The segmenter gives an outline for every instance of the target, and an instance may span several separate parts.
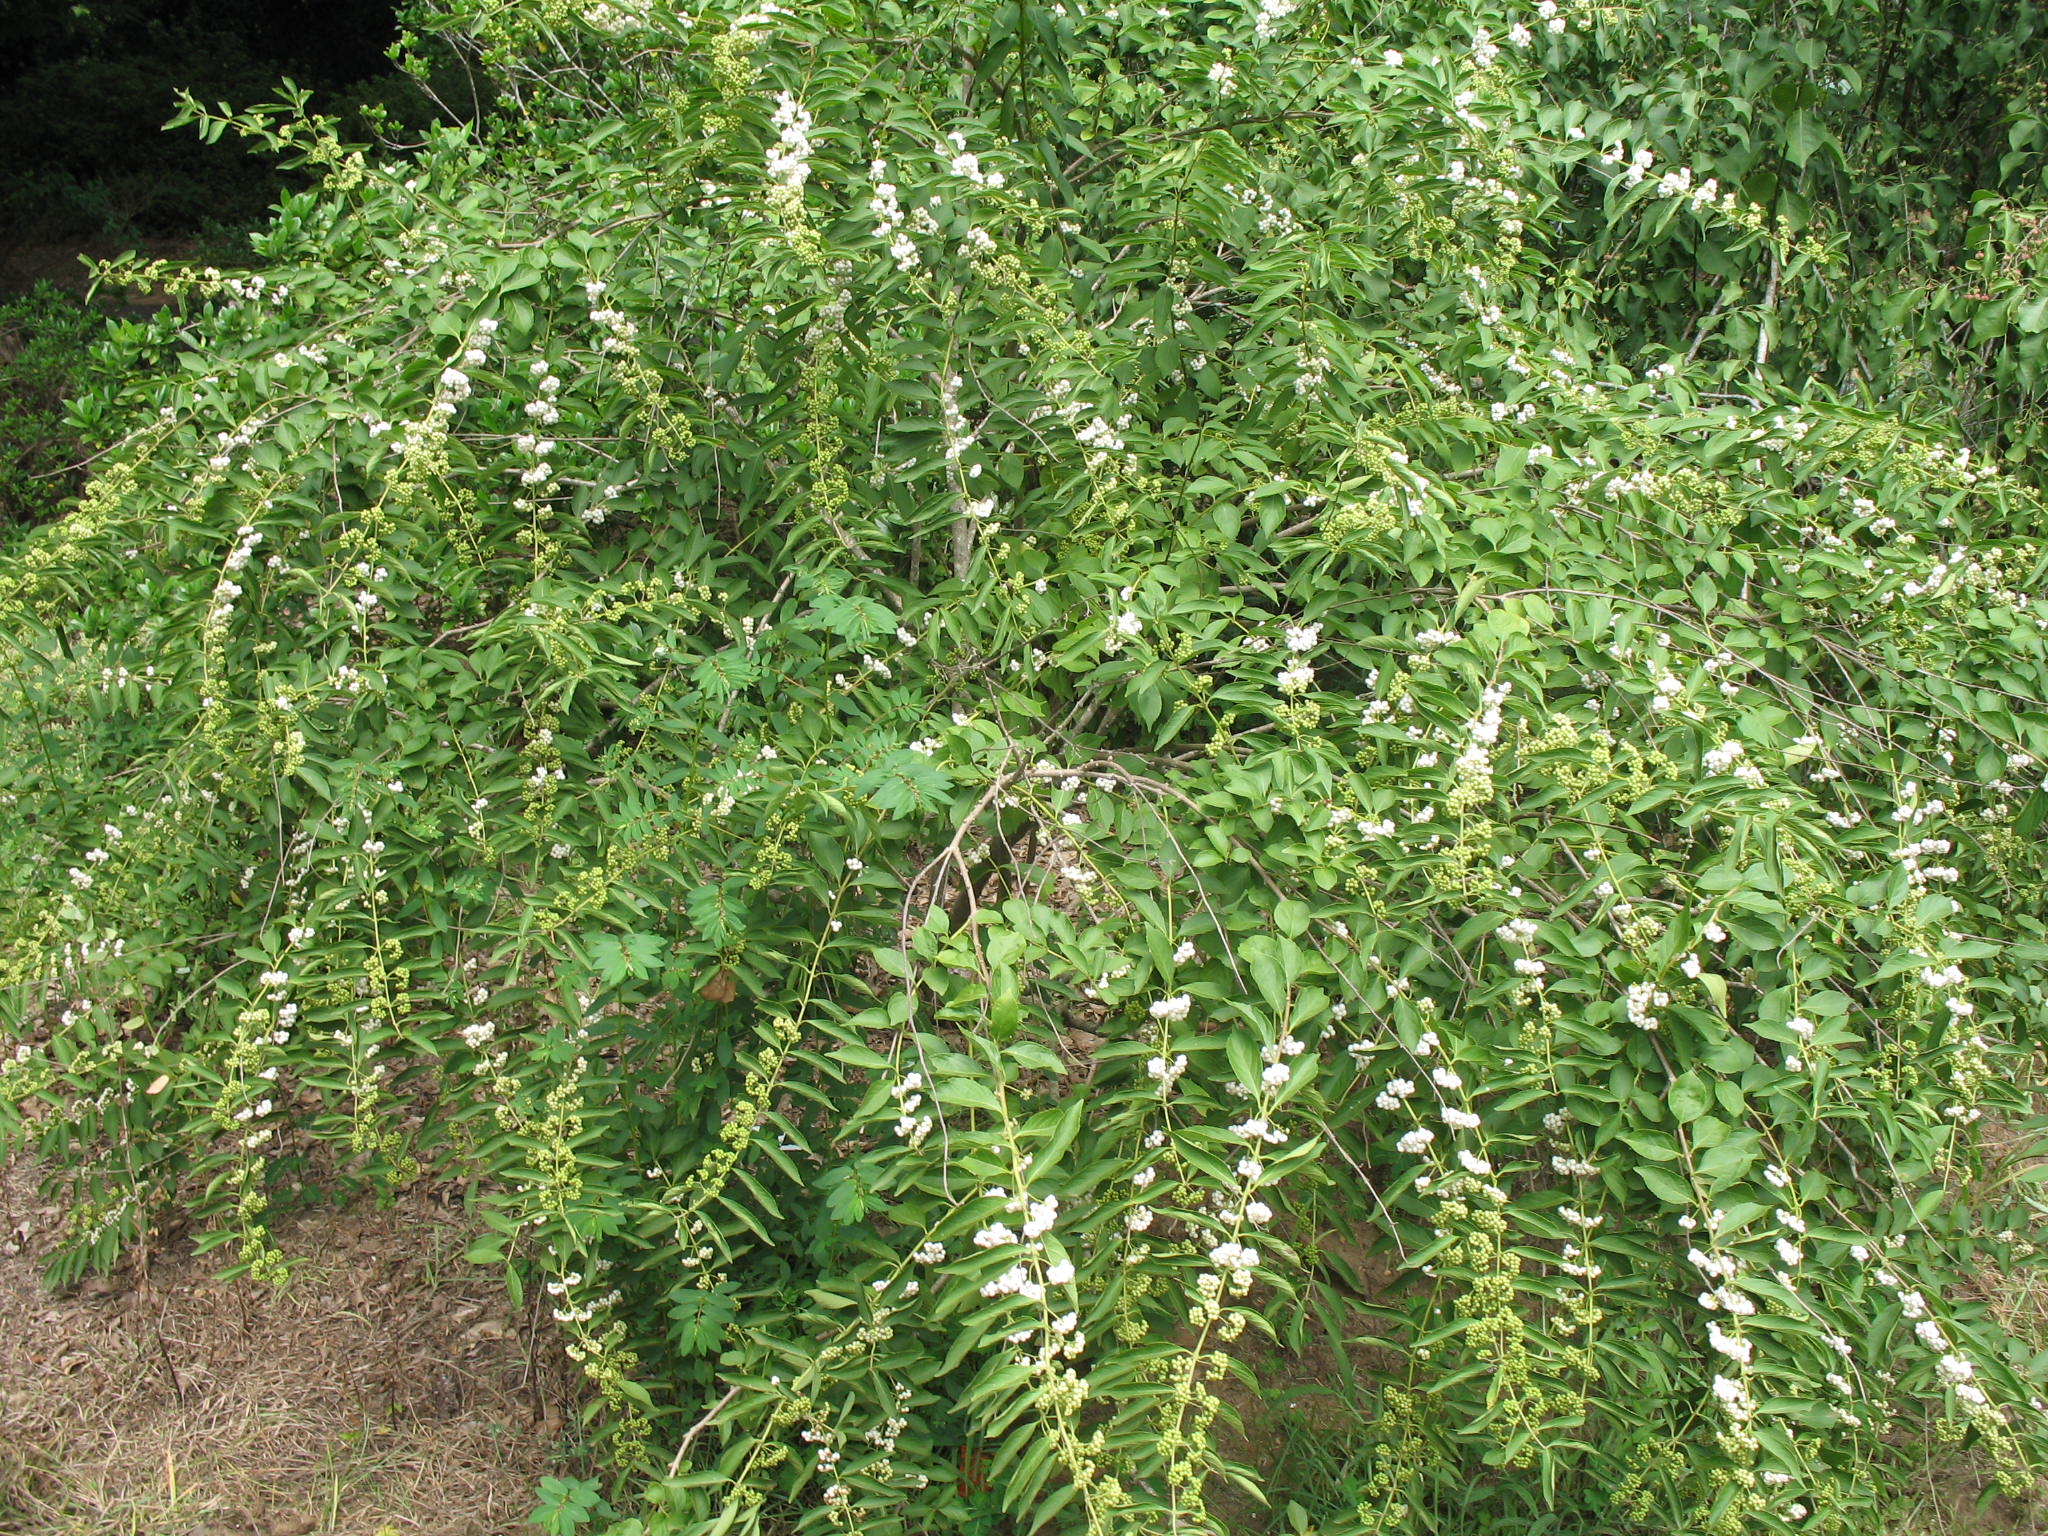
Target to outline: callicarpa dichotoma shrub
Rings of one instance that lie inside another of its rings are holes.
[[[2022,1495],[2048,1452],[2043,1360],[1993,1316],[1985,1277],[2035,1260],[2025,1188],[1995,1174],[2040,1080],[2048,717],[2041,490],[2021,456],[1964,440],[1943,382],[1995,394],[2031,336],[1914,337],[1825,310],[1870,288],[1868,219],[1663,158],[1667,120],[1629,116],[1676,11],[1548,0],[1526,11],[1362,4],[664,3],[460,0],[413,23],[460,42],[500,95],[489,132],[443,131],[406,158],[344,146],[298,107],[184,114],[324,169],[257,240],[260,271],[153,273],[183,304],[122,337],[127,382],[88,403],[114,442],[75,509],[0,565],[6,640],[0,1111],[72,1210],[61,1281],[182,1212],[231,1276],[288,1277],[268,1221],[318,1166],[358,1187],[472,1180],[492,1230],[470,1253],[544,1301],[590,1383],[588,1425],[610,1481],[552,1484],[543,1521],[640,1533],[1210,1532],[1253,1519],[1264,1475],[1222,1454],[1242,1387],[1335,1357],[1364,1446],[1342,1497],[1289,1516],[1324,1531],[1869,1531],[1930,1433]],[[1680,256],[1708,250],[1731,273],[1716,306]]]

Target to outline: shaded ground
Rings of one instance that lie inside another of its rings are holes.
[[[515,1316],[497,1274],[461,1258],[476,1228],[450,1190],[421,1190],[392,1207],[317,1208],[280,1221],[276,1236],[296,1266],[287,1287],[215,1283],[213,1259],[193,1259],[185,1243],[56,1295],[39,1278],[60,1214],[37,1196],[31,1169],[0,1172],[0,1536],[527,1536],[535,1482],[570,1458],[575,1389],[553,1328],[534,1304]],[[1226,1530],[1246,1536],[1287,1531],[1286,1502],[1299,1499],[1313,1519],[1341,1522],[1371,1464],[1359,1381],[1395,1363],[1361,1328],[1337,1350],[1311,1326],[1299,1353],[1285,1354],[1251,1333],[1230,1350],[1260,1378],[1256,1389],[1233,1377],[1214,1387],[1243,1427],[1222,1433],[1224,1455],[1252,1469],[1268,1503],[1218,1482],[1210,1504]],[[1986,1469],[1928,1439],[1919,1469],[1900,1486],[1888,1536],[2048,1536],[2048,1504],[1988,1499]],[[1983,1271],[1979,1294],[2021,1338],[2048,1345],[2048,1281]],[[1321,1257],[1352,1295],[1371,1296],[1390,1277],[1357,1245],[1327,1241]]]
[[[39,1269],[59,1215],[38,1199],[29,1173],[17,1167],[0,1179],[0,1532],[152,1536],[413,1536],[489,1536],[521,1529],[537,1479],[558,1461],[568,1385],[548,1328],[534,1336],[532,1315],[512,1316],[500,1277],[461,1258],[474,1228],[461,1208],[410,1196],[394,1209],[319,1209],[280,1223],[279,1244],[299,1264],[286,1287],[214,1283],[212,1259],[193,1260],[183,1245],[59,1295],[42,1288]]]
[[[1209,1385],[1229,1411],[1218,1425],[1218,1444],[1225,1458],[1252,1471],[1263,1500],[1218,1478],[1208,1489],[1209,1510],[1232,1536],[1285,1536],[1293,1530],[1285,1506],[1292,1500],[1313,1525],[1344,1525],[1372,1469],[1369,1383],[1401,1372],[1400,1356],[1373,1342],[1371,1325],[1354,1317],[1340,1349],[1314,1322],[1304,1329],[1299,1349],[1282,1350],[1254,1330],[1226,1350],[1256,1377],[1256,1387],[1235,1374]],[[1910,1469],[1891,1490],[1892,1502],[1881,1530],[1872,1525],[1868,1536],[2048,1536],[2048,1482],[2036,1496],[2012,1500],[1997,1493],[1989,1462],[1979,1451],[1943,1446],[1929,1433],[1899,1441]],[[2034,1349],[2048,1348],[2048,1268],[2009,1274],[1986,1262],[1951,1299],[1978,1301],[1990,1308],[2002,1326]],[[1395,1277],[1384,1260],[1357,1243],[1327,1236],[1319,1248],[1326,1275],[1357,1300],[1369,1300]],[[1606,1522],[1583,1528],[1589,1536],[1616,1536],[1623,1531],[1649,1533],[1652,1527]],[[2036,1162],[2016,1136],[2000,1143],[1993,1139],[1995,1153]],[[1514,1527],[1488,1519],[1479,1529],[1504,1532]]]

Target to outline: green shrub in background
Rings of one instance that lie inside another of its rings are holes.
[[[1980,101],[1985,71],[1936,46],[1937,9],[1394,6],[666,5],[465,2],[415,18],[491,73],[509,120],[488,142],[443,130],[414,164],[387,168],[290,110],[188,115],[323,171],[259,240],[262,274],[169,273],[183,316],[122,340],[143,367],[79,408],[125,431],[70,516],[0,564],[9,645],[0,785],[8,1138],[40,1153],[74,1215],[57,1279],[109,1262],[168,1206],[199,1215],[228,1275],[284,1276],[264,1219],[321,1147],[356,1181],[477,1178],[494,1231],[471,1254],[549,1298],[613,1473],[544,1490],[538,1522],[636,1532],[1214,1531],[1261,1478],[1221,1456],[1225,1378],[1344,1357],[1359,1435],[1307,1471],[1321,1531],[1872,1530],[1914,1433],[1951,1439],[2016,1495],[2035,1485],[2048,1363],[1996,1325],[1972,1277],[2037,1258],[2025,1192],[1988,1178],[1987,1129],[2029,1116],[2043,1011],[2044,505],[2027,462],[2033,267],[1973,274],[1969,345],[1919,306],[1894,319],[1871,264],[1923,226],[1958,243],[1900,282],[1990,262],[1982,202],[1961,194],[1888,225],[1895,176],[1941,178],[1938,124],[1805,78],[1876,80],[1867,48]],[[1755,144],[1739,180],[1688,146],[1735,123]],[[1686,93],[1747,48],[1758,98]],[[2041,147],[2021,138],[2001,198],[2040,200]],[[1996,76],[2031,92],[2024,48]]]
[[[66,417],[67,400],[83,389],[93,348],[105,327],[102,315],[51,284],[43,283],[0,306],[0,535],[51,517],[83,484],[77,468],[84,448]]]

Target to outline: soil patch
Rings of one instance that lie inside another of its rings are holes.
[[[296,1267],[284,1287],[215,1280],[216,1262],[179,1245],[58,1294],[44,1288],[40,1271],[62,1216],[38,1197],[33,1171],[18,1164],[0,1177],[0,1532],[152,1536],[413,1536],[489,1536],[521,1530],[539,1476],[561,1467],[564,1423],[576,1423],[558,1341],[532,1311],[514,1316],[500,1276],[461,1257],[477,1226],[458,1203],[417,1191],[392,1208],[315,1208],[279,1221],[275,1236]]]

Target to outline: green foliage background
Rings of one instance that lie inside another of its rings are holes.
[[[301,109],[185,113],[209,138],[246,135],[322,176],[259,237],[262,274],[151,271],[184,305],[112,339],[126,369],[76,412],[116,444],[70,514],[0,563],[6,627],[0,1107],[75,1212],[58,1280],[110,1261],[168,1206],[200,1216],[230,1275],[285,1276],[264,1221],[319,1158],[378,1188],[437,1174],[479,1179],[494,1234],[471,1252],[548,1300],[583,1369],[608,1481],[556,1480],[535,1520],[632,1532],[1214,1531],[1261,1498],[1261,1472],[1223,1459],[1220,1385],[1320,1348],[1344,1358],[1363,1443],[1288,1520],[1324,1531],[1871,1530],[1915,1433],[1954,1442],[2015,1497],[2035,1486],[2048,1359],[1997,1324],[1977,1277],[2037,1260],[2028,1186],[2002,1175],[1987,1130],[2030,1126],[2043,1007],[2044,507],[2031,465],[2047,304],[2039,14],[2031,5],[1213,5],[1102,9],[988,1],[741,8],[459,0],[412,22],[495,80],[499,119],[387,166]]]
[[[84,481],[78,462],[89,446],[81,441],[82,423],[66,409],[83,387],[104,328],[102,315],[49,284],[39,284],[31,291],[0,305],[0,538],[57,514]]]

